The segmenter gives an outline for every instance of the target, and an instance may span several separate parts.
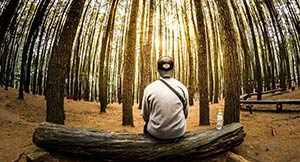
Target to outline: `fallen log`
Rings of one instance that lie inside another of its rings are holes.
[[[61,125],[43,122],[36,129],[33,135],[33,141],[37,146],[50,151],[55,151],[69,153],[73,153],[79,155],[84,155],[100,159],[104,161],[145,161],[154,160],[158,161],[162,160],[165,161],[174,159],[178,160],[202,158],[228,150],[242,143],[245,136],[242,125],[239,123],[226,124],[223,129],[219,131],[213,129],[189,132],[184,135],[184,137],[177,141],[173,142],[157,140],[142,134],[133,134],[103,131],[84,128],[77,128]]]

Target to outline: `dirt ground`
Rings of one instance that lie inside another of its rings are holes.
[[[241,123],[243,124],[246,135],[244,142],[232,151],[250,161],[257,162],[300,162],[300,112],[280,112],[282,113],[254,111],[252,115],[247,111],[241,111]],[[32,143],[32,134],[39,123],[45,121],[45,100],[43,96],[25,94],[25,100],[22,101],[17,99],[18,94],[18,90],[12,88],[7,91],[0,87],[0,162],[22,161],[26,161],[26,156],[39,149]],[[115,103],[107,106],[107,113],[99,113],[99,104],[95,102],[88,102],[80,101],[76,102],[72,100],[65,100],[66,121],[65,124],[70,126],[92,128],[103,130],[117,131],[135,133],[142,133],[144,123],[141,116],[141,113],[136,104],[133,109],[134,117],[134,123],[135,127],[127,127],[121,126],[122,114],[122,109],[121,105]],[[215,126],[217,109],[223,108],[223,101],[218,104],[210,104],[210,126],[199,126],[199,104],[196,102],[194,106],[190,107],[189,112],[189,116],[187,120],[188,124],[188,131],[203,129],[207,129]],[[300,89],[279,95],[273,95],[271,94],[263,96],[263,99],[300,99]],[[86,159],[78,157],[71,157],[67,155],[52,154],[48,161],[63,161],[67,162],[74,161],[87,161]],[[287,109],[300,110],[300,105],[283,105],[283,109]],[[262,104],[261,106],[254,106],[254,108],[261,109],[276,109],[276,105],[267,106]],[[219,157],[207,161],[221,161]]]

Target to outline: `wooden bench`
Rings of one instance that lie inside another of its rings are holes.
[[[250,97],[252,96],[249,94],[244,94],[240,96],[240,100],[246,100]]]
[[[281,88],[277,88],[279,89],[274,89],[261,92],[262,95],[265,94],[273,93],[274,95],[276,92],[280,92],[277,94],[281,94],[287,91],[283,91],[283,89]],[[242,100],[248,100],[246,99],[251,98],[251,96],[257,95],[257,92],[253,92],[255,93],[249,93],[241,95],[240,98]]]
[[[249,110],[251,115],[252,113],[252,105],[255,104],[276,104],[276,108],[277,112],[279,112],[283,110],[282,107],[283,109],[282,105],[285,104],[300,104],[300,99],[288,99],[286,100],[241,100],[240,103],[243,104],[249,104],[246,106]]]
[[[266,94],[280,92],[285,91],[281,88],[277,88],[279,89],[275,89],[264,91],[263,90],[262,94]]]

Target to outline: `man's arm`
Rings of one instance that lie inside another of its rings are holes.
[[[148,122],[149,120],[149,108],[147,98],[147,93],[146,89],[145,89],[142,101],[142,116],[145,122]]]
[[[184,111],[185,118],[189,117],[188,116],[189,102],[189,96],[187,88],[185,86],[185,90],[186,96],[185,95],[186,100],[186,104],[187,102],[185,110]]]

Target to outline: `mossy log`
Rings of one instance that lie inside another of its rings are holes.
[[[37,146],[50,151],[55,151],[67,153],[71,153],[88,156],[105,161],[149,161],[153,160],[158,161],[165,161],[172,160],[172,161],[202,158],[228,150],[242,143],[245,136],[242,125],[239,123],[234,123],[226,125],[220,131],[213,129],[189,132],[184,135],[184,137],[177,141],[160,141],[143,134],[133,134],[112,132],[83,128],[77,128],[61,125],[43,122],[36,129],[33,135],[33,141]]]

